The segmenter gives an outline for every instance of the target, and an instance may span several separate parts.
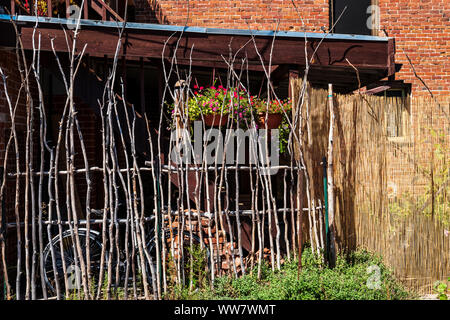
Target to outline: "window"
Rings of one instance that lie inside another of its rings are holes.
[[[333,32],[343,34],[375,35],[378,28],[378,19],[379,13],[376,5],[378,1],[376,0],[330,0],[330,28],[336,23]]]

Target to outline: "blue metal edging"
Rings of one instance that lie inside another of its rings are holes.
[[[132,30],[142,30],[168,32],[178,32],[191,33],[244,36],[269,37],[295,38],[304,39],[305,37],[309,39],[321,39],[325,38],[329,40],[344,40],[367,41],[380,41],[387,42],[390,38],[384,37],[362,35],[340,34],[329,33],[331,34],[319,33],[282,31],[260,30],[230,29],[214,28],[209,28],[190,26],[165,25],[159,24],[141,23],[127,22],[125,29]],[[55,24],[59,25],[68,23],[75,24],[74,20],[68,19],[49,17],[42,17],[19,15],[12,18],[18,23],[34,23]],[[92,20],[80,19],[80,26],[90,27],[123,28],[123,22]],[[4,14],[0,14],[0,21],[10,21],[11,16]]]

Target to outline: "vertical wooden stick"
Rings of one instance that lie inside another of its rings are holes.
[[[328,197],[328,208],[330,243],[329,261],[331,267],[334,267],[336,258],[335,240],[334,221],[334,190],[333,167],[333,155],[334,125],[335,117],[333,99],[333,89],[332,84],[328,84],[328,97],[330,117],[329,137],[328,142],[328,153],[327,151],[328,159],[327,173]]]

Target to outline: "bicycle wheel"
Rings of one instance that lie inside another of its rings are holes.
[[[177,275],[181,275],[184,285],[188,285],[192,279],[194,286],[199,286],[208,277],[210,268],[210,251],[205,244],[201,249],[201,242],[199,237],[193,233],[192,236],[192,248],[191,245],[191,237],[189,231],[183,231],[182,251],[179,249],[180,245],[179,237],[177,229],[172,229],[172,235],[167,230],[165,233],[165,253],[161,256],[165,258],[166,274],[166,278],[168,282],[174,282]],[[147,244],[147,249],[152,259],[153,269],[155,273],[157,268],[156,249],[156,239],[154,236]],[[147,260],[146,267],[149,285],[152,286],[152,275]],[[180,269],[177,267],[179,262]]]
[[[57,276],[56,278],[53,266],[51,248],[50,243],[48,243],[43,252],[44,258],[44,279],[48,289],[51,293],[56,294],[56,281],[59,281],[60,287],[64,288],[64,278],[63,267],[61,251],[62,246],[68,279],[69,290],[79,289],[81,286],[81,270],[79,266],[80,262],[78,258],[78,266],[75,262],[75,254],[76,250],[74,244],[75,237],[69,229],[62,234],[62,242],[59,235],[53,238],[51,242],[53,247]],[[89,236],[90,240],[89,245],[90,249],[91,273],[93,279],[96,285],[98,284],[98,279],[100,268],[102,245],[98,232],[91,230]],[[87,233],[85,229],[80,229],[78,233],[80,241],[83,258],[86,264],[86,245]],[[105,261],[108,261],[108,253],[105,251]],[[65,292],[62,288],[60,292]]]

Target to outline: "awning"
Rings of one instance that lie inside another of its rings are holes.
[[[208,28],[138,23],[126,23],[124,30],[120,55],[128,60],[149,59],[170,59],[176,51],[177,64],[219,68],[227,68],[226,60],[231,56],[236,58],[235,65],[236,69],[244,58],[248,60],[250,70],[261,71],[270,64],[276,69],[285,70],[298,69],[301,75],[305,67],[305,40],[308,57],[312,57],[308,80],[318,86],[325,86],[332,82],[336,91],[351,91],[358,87],[358,73],[362,87],[396,73],[395,62],[395,44],[393,38],[369,36],[315,33]],[[74,24],[73,20],[57,18],[26,16],[13,17],[20,29],[25,49],[32,49],[32,40],[33,28],[37,21],[41,39],[41,51],[52,51],[50,39],[54,38],[55,49],[59,52],[68,52],[63,27],[71,37],[72,31],[66,27],[68,22]],[[123,23],[107,21],[80,20],[81,31],[78,38],[78,46],[80,50],[87,43],[86,53],[94,57],[114,56],[116,50],[119,30],[123,27]],[[14,30],[11,24],[9,15],[0,15],[1,47],[16,47]]]

